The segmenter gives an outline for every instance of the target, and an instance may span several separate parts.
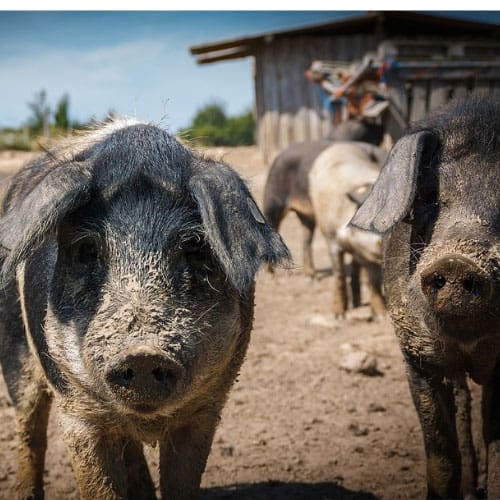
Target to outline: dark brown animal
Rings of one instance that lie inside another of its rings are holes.
[[[6,195],[0,226],[0,242],[3,252],[2,279],[4,287],[0,296],[0,356],[5,379],[17,413],[19,497],[42,499],[47,419],[52,398],[59,409],[60,423],[83,499],[155,498],[155,491],[142,450],[142,443],[159,443],[161,492],[164,499],[195,499],[222,407],[244,357],[252,325],[254,276],[262,262],[276,264],[289,258],[285,245],[264,219],[243,182],[228,166],[198,157],[158,127],[134,122],[115,122],[35,160],[15,176]]]
[[[428,498],[474,497],[477,484],[477,463],[471,435],[470,396],[466,381],[467,375],[483,387],[483,421],[484,441],[487,448],[487,498],[500,498],[500,101],[494,99],[470,97],[416,125],[394,147],[372,191],[353,219],[352,225],[385,234],[384,283],[388,306],[406,363],[411,392],[422,425],[427,461]]]
[[[303,270],[306,277],[313,278],[315,271],[312,252],[312,243],[316,222],[312,205],[309,194],[309,183],[308,176],[313,163],[317,156],[332,143],[329,140],[317,141],[293,144],[281,152],[275,159],[270,168],[264,191],[263,211],[266,218],[274,229],[278,231],[282,220],[290,211],[295,212],[303,227]]]

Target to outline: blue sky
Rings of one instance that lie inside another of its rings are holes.
[[[70,118],[84,121],[92,117],[103,118],[109,110],[151,121],[160,122],[174,132],[189,124],[197,109],[215,99],[224,103],[228,114],[236,114],[252,108],[253,102],[253,71],[251,58],[199,66],[189,52],[190,45],[259,33],[272,30],[323,22],[357,13],[344,11],[259,11],[255,12],[205,11],[120,12],[116,11],[86,12],[18,12],[0,11],[0,126],[20,126],[28,119],[30,112],[27,104],[38,90],[46,89],[49,103],[53,106],[64,93],[70,94]],[[500,23],[500,12],[448,12],[447,14],[476,20]]]

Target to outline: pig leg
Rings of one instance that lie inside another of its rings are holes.
[[[360,276],[361,266],[357,261],[353,259],[351,263],[351,278],[350,285],[351,289],[352,305],[353,308],[359,307],[361,304],[361,297]]]
[[[483,430],[487,453],[487,494],[488,498],[496,499],[500,498],[500,400],[499,375],[496,373],[496,377],[487,385],[483,389]]]
[[[380,266],[372,265],[367,265],[368,283],[370,298],[370,304],[374,318],[380,318],[384,316],[386,312],[385,301],[382,292],[382,274]]]
[[[0,295],[0,356],[3,373],[10,397],[14,405],[18,440],[17,452],[18,460],[18,497],[24,499],[30,498],[39,499],[44,498],[43,485],[43,478],[45,458],[47,443],[47,425],[52,397],[47,388],[44,377],[30,351],[24,331],[21,312],[14,282],[10,282]]]
[[[333,279],[333,313],[336,318],[343,318],[347,309],[347,298],[346,279],[344,265],[344,252],[335,240],[329,240],[329,248],[332,265]]]
[[[127,492],[129,500],[139,498],[145,500],[156,500],[155,487],[151,477],[147,463],[144,456],[142,443],[133,440],[125,442],[123,449],[123,457],[127,471]]]
[[[312,242],[314,234],[315,226],[315,219],[303,214],[296,212],[299,219],[303,227],[303,264],[304,274],[309,278],[313,279],[315,274],[313,259]]]
[[[188,425],[170,431],[160,446],[160,483],[163,500],[190,500],[198,497],[202,473],[205,468],[216,426],[219,420],[218,415],[204,414]]]
[[[52,397],[48,391],[40,372],[21,379],[23,385],[21,398],[16,405],[16,419],[18,442],[18,496],[22,499],[44,499],[43,480],[45,457],[47,445],[47,427]]]
[[[471,420],[471,395],[465,377],[463,376],[455,381],[456,420],[458,440],[460,449],[462,470],[461,474],[462,494],[464,498],[475,498],[478,470],[475,452],[473,442]]]
[[[427,498],[431,499],[444,498],[459,498],[461,491],[461,461],[455,419],[455,408],[452,384],[443,382],[442,378],[430,376],[414,368],[411,363],[407,363],[408,374],[410,389],[422,428],[427,462],[427,483],[428,489]]]
[[[104,434],[100,433],[92,423],[88,423],[67,415],[63,415],[62,420],[65,440],[68,446],[70,457],[82,500],[115,500],[127,498],[127,470],[124,459],[124,438],[114,435],[111,431]]]

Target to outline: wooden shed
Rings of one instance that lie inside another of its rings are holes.
[[[257,144],[268,162],[275,154],[293,142],[319,139],[326,136],[332,126],[327,112],[323,109],[318,89],[304,78],[304,72],[313,60],[322,59],[348,62],[361,61],[366,54],[388,54],[388,48],[395,47],[399,50],[395,57],[413,57],[412,46],[427,51],[430,59],[460,60],[460,55],[473,63],[484,56],[486,61],[500,62],[500,25],[474,22],[404,11],[367,12],[367,13],[322,24],[193,46],[190,50],[199,64],[208,64],[220,61],[248,57],[254,57],[255,110],[257,125]],[[440,98],[433,101],[429,78],[415,85],[415,92],[426,93],[419,114],[444,101],[454,93],[440,83]],[[469,90],[477,85],[487,91],[495,89],[497,72],[482,77],[481,71],[489,69],[475,67],[476,71],[467,73],[468,80],[462,78],[462,86]],[[404,120],[409,120],[416,117],[415,107],[403,96],[406,83],[401,80],[398,107]],[[454,67],[458,75],[471,68]]]

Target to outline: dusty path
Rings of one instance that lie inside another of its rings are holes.
[[[334,322],[329,315],[331,295],[326,248],[320,236],[316,236],[315,253],[317,266],[326,277],[308,284],[301,274],[301,231],[295,216],[289,215],[281,230],[295,257],[296,268],[271,276],[263,272],[258,276],[254,330],[246,361],[223,414],[203,480],[203,499],[252,499],[303,500],[395,498],[424,498],[424,465],[420,431],[407,386],[402,362],[389,321],[366,322],[367,308],[361,308],[344,321]],[[49,449],[46,466],[46,496],[47,500],[79,498],[53,411],[49,432]],[[2,379],[0,385],[0,499],[12,499],[15,481],[15,437],[13,412]],[[222,157],[244,175],[260,204],[267,170],[255,148],[214,149],[208,154]],[[373,377],[348,373],[340,369],[339,365],[345,342],[376,355],[382,375]],[[0,153],[0,172],[17,168],[21,162],[19,154]],[[154,448],[147,450],[153,469],[157,462]]]

